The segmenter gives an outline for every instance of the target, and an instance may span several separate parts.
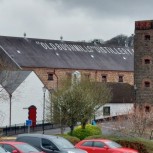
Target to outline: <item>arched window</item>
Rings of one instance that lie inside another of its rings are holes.
[[[144,87],[149,88],[150,88],[151,84],[149,81],[145,81],[144,83]]]
[[[142,82],[142,89],[144,89],[144,90],[152,88],[152,81],[148,78],[144,78]]]
[[[144,59],[144,64],[151,64],[151,60],[149,59]]]
[[[152,64],[152,57],[151,57],[147,55],[143,57],[142,60],[142,65],[148,65]]]

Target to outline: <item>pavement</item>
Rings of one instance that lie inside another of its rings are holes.
[[[108,122],[104,123],[100,123],[99,125],[102,129],[102,133],[106,135],[108,135],[112,134],[115,130],[112,125],[114,123]],[[45,129],[44,134],[48,135],[52,135],[59,134],[61,133],[61,129],[59,128],[55,129],[46,130]],[[15,140],[17,135],[12,135],[14,136],[8,136],[2,137],[2,140],[7,140],[5,141],[9,140],[7,141],[14,140]],[[65,127],[64,133],[66,133],[70,131],[70,129],[68,126],[66,129]],[[29,132],[32,133],[38,133],[43,134],[43,131],[39,131],[35,132]],[[27,131],[26,133],[28,133]]]

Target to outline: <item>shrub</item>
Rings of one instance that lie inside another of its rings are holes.
[[[59,134],[61,135],[57,134],[62,137],[63,137],[69,141],[74,145],[78,143],[80,140],[79,138],[65,134]]]
[[[80,140],[79,138],[73,136],[65,135],[63,137],[70,141],[73,145],[77,144]]]
[[[80,126],[76,127],[73,132],[72,135],[73,136],[74,136],[80,139],[81,140],[89,136],[95,135],[99,135],[102,134],[101,128],[100,128],[97,126],[89,124],[87,124],[85,128],[86,129],[82,129],[82,127]]]
[[[99,138],[112,140],[122,145],[122,146],[131,148],[135,149],[139,151],[139,153],[153,153],[153,141],[148,140],[140,138],[121,138],[113,136],[101,135],[94,135],[96,136],[92,136],[85,138],[88,139],[99,139]]]

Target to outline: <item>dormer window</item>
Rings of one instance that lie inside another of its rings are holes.
[[[146,40],[150,40],[150,35],[145,35],[144,39]]]

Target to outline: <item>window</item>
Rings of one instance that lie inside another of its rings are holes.
[[[15,147],[12,146],[7,144],[5,144],[3,145],[4,149],[5,149],[10,152],[13,152],[13,150],[16,150]]]
[[[102,75],[102,82],[107,82],[107,75]]]
[[[93,141],[88,141],[86,142],[85,142],[81,145],[84,146],[92,147]]]
[[[53,149],[53,147],[56,151],[57,149],[57,147],[50,141],[46,139],[42,138],[42,147],[43,147],[47,149]]]
[[[149,81],[145,81],[144,84],[145,87],[149,88],[150,86],[150,82]]]
[[[91,78],[90,77],[90,74],[84,74],[84,78],[87,79]]]
[[[110,115],[110,107],[108,106],[104,107],[103,108],[103,115],[105,116]]]
[[[145,112],[148,113],[150,112],[150,107],[148,106],[145,107]]]
[[[31,152],[38,152],[38,150],[30,145],[28,144],[14,144],[14,145],[18,150],[22,150],[21,151],[26,153]]]
[[[152,63],[152,57],[150,56],[145,56],[140,60],[142,61],[142,65],[151,65]]]
[[[53,74],[52,73],[48,73],[48,80],[51,81],[53,80]]]
[[[96,141],[96,143],[95,141],[93,146],[95,147],[102,148],[106,145],[104,143]]]
[[[121,75],[120,74],[118,82],[123,82],[123,76]]]
[[[68,80],[71,80],[72,78],[72,74],[68,72],[66,74]]]
[[[145,35],[144,39],[145,37],[145,40],[150,40],[150,35]]]
[[[145,59],[144,62],[146,64],[150,64],[151,63],[150,59]]]

